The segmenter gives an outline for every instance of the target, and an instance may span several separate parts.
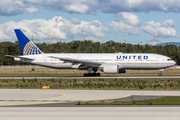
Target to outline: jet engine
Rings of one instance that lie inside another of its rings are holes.
[[[119,71],[119,65],[115,64],[108,64],[110,65],[105,65],[103,68],[104,73],[109,74],[117,74]]]
[[[119,65],[115,64],[107,64],[109,65],[105,65],[103,68],[103,72],[106,74],[113,74],[122,73],[126,73],[126,70],[124,69],[119,69]]]

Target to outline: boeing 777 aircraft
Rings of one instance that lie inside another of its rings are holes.
[[[83,74],[85,75],[83,76],[100,76],[100,73],[95,73],[99,70],[104,72],[105,73],[109,74],[126,73],[126,70],[130,69],[143,70],[149,70],[160,69],[159,75],[161,76],[161,70],[175,65],[176,63],[169,57],[163,55],[147,53],[44,53],[31,41],[26,37],[20,29],[15,29],[15,32],[19,42],[23,55],[19,56],[5,55],[10,57],[14,57],[15,58],[13,59],[18,61],[32,64],[51,68],[60,69],[70,69],[87,70],[88,72]]]

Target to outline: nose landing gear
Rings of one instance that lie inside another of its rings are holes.
[[[162,74],[160,70],[158,75],[161,76],[162,76]]]
[[[158,75],[161,76],[162,76],[162,71],[164,71],[164,69],[160,69]]]

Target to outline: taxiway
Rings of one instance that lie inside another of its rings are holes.
[[[109,99],[125,101],[131,100],[130,95],[132,95],[136,100],[141,99],[149,99],[158,97],[169,96],[180,96],[180,91],[147,91],[117,90],[53,90],[25,89],[0,89],[0,115],[2,120],[25,120],[23,119],[30,120],[34,119],[43,120],[57,119],[78,120],[97,120],[101,119],[106,120],[117,120],[121,119],[130,120],[155,120],[159,119],[168,120],[180,120],[180,106],[163,106],[165,105],[157,106],[141,106],[143,105],[137,106],[132,106],[128,105],[124,106],[120,105],[119,106],[115,105],[101,106],[93,106],[75,105],[78,101],[101,100]]]
[[[115,101],[117,100],[121,101],[125,100],[123,101],[131,100],[130,96],[133,96],[136,100],[145,99],[150,99],[158,97],[171,96],[180,96],[180,91],[151,91],[125,90],[54,90],[48,89],[50,90],[35,89],[29,90],[31,89],[0,89],[0,105],[1,107],[5,106],[24,105],[46,104],[53,103],[65,103],[93,101],[101,101],[107,99]]]

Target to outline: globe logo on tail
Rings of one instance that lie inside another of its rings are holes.
[[[44,53],[31,41],[29,41],[25,46],[24,48],[23,55],[34,55]]]

